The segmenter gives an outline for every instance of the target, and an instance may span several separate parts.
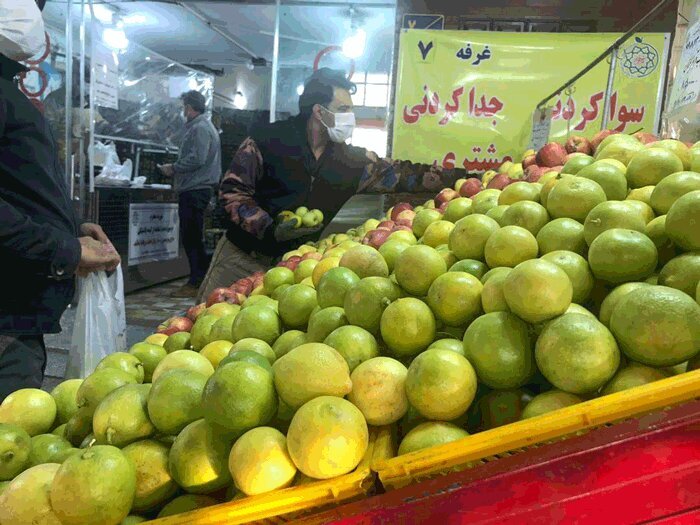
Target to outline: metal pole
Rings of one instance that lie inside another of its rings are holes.
[[[73,81],[73,33],[72,4],[73,0],[67,0],[66,13],[65,40],[66,38],[65,53],[66,57],[65,78],[65,87],[64,144],[65,153],[64,166],[64,173],[67,178],[72,177],[66,181],[68,186],[71,189],[70,198],[73,199],[73,185],[72,174],[73,170],[72,145],[72,115]]]
[[[277,87],[279,63],[279,51],[280,29],[280,20],[281,0],[276,0],[275,29],[273,43],[273,56],[271,82],[270,107],[270,123],[276,122]]]
[[[79,214],[81,219],[85,219],[85,179],[86,175],[85,158],[85,132],[83,124],[83,109],[85,105],[85,16],[85,0],[81,0],[81,21],[79,39],[80,37],[80,57],[79,64],[80,70],[79,74],[80,82],[79,106],[78,110],[79,126],[79,149],[78,153],[79,167]]]
[[[91,38],[90,74],[90,87],[89,110],[89,148],[94,146],[94,118],[95,96],[95,75],[94,66],[95,52],[97,44],[95,26],[96,25],[93,4],[93,0],[89,0],[89,4],[91,16],[90,30]],[[95,191],[94,176],[94,155],[89,155],[88,161],[89,163],[89,191],[92,195]],[[97,216],[92,218],[96,220]]]
[[[607,84],[605,93],[602,118],[601,123],[601,130],[606,129],[608,122],[613,115],[610,114],[610,100],[614,87],[614,83],[616,68],[617,54],[617,50],[616,48],[612,50]]]

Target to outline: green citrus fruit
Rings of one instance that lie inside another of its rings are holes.
[[[385,309],[381,319],[380,328],[383,340],[396,356],[407,357],[416,355],[427,348],[434,340],[436,329],[435,317],[429,307],[419,299],[411,298],[403,298],[392,303]]]
[[[423,245],[416,245],[408,248],[401,253],[396,261],[394,272],[397,282],[403,289],[412,294],[418,296],[424,296],[435,279],[447,271],[447,267],[443,258],[434,248]]]
[[[428,292],[428,304],[437,318],[444,323],[451,326],[459,326],[467,324],[477,317],[481,309],[481,294],[483,286],[477,278],[467,273],[461,272],[447,272],[436,279],[432,284]]]
[[[200,405],[203,390],[208,378],[200,373],[183,369],[175,369],[164,373],[153,385],[149,394],[147,404],[148,413],[151,421],[159,432],[166,435],[176,435],[189,424],[203,416]]]
[[[483,262],[472,259],[464,259],[457,262],[449,268],[448,272],[465,272],[470,274],[474,276],[478,279],[481,279],[487,271],[487,266]]]
[[[543,226],[537,234],[536,238],[539,248],[539,253],[543,255],[552,251],[563,250],[571,251],[580,255],[585,255],[587,252],[587,246],[585,240],[584,226],[579,222],[573,219],[567,218],[561,218],[554,220]]]
[[[577,175],[580,177],[586,178],[599,184],[603,189],[608,200],[623,200],[627,195],[627,187],[628,183],[625,175],[625,171],[607,162],[596,162],[579,171]]]
[[[679,198],[671,207],[667,214],[666,223],[666,232],[670,239],[677,245],[685,250],[694,251],[700,250],[700,190],[690,192]]]
[[[443,216],[443,220],[455,223],[460,219],[472,213],[472,199],[462,197],[454,199],[448,203]]]
[[[280,298],[279,305],[280,319],[287,328],[298,329],[305,328],[307,325],[312,312],[318,305],[317,300],[317,292],[312,288],[300,284],[296,284],[287,289]],[[271,344],[280,336],[281,330],[276,331],[272,330],[267,338],[251,335],[247,336],[262,339]]]
[[[338,266],[348,268],[354,272],[358,277],[363,278],[373,276],[386,277],[389,275],[388,266],[378,250],[366,245],[360,245],[349,249],[342,257]]]
[[[571,304],[573,293],[572,283],[566,272],[553,263],[539,259],[522,262],[507,277],[503,288],[506,301],[511,311],[527,322],[532,323],[539,323],[556,317],[564,313]]]
[[[501,205],[511,205],[517,202],[526,201],[539,202],[540,198],[540,193],[541,187],[536,184],[533,184],[523,181],[511,183],[503,189],[499,195],[498,204]]]
[[[659,182],[655,187],[651,195],[650,203],[655,212],[660,215],[667,214],[671,207],[679,198],[692,191],[696,191],[700,190],[700,173],[689,171],[681,171],[669,175]]]
[[[620,362],[620,354],[616,340],[605,326],[590,316],[577,314],[565,314],[546,325],[536,343],[535,356],[539,369],[548,381],[561,390],[575,394],[582,394],[595,392],[610,380],[617,370]]]
[[[637,188],[650,185],[655,185],[662,181],[665,177],[673,173],[679,172],[684,169],[683,163],[680,158],[672,152],[666,149],[653,147],[639,152],[633,156],[628,165],[626,174],[629,184],[633,188]]]
[[[472,323],[465,333],[463,343],[466,356],[475,369],[478,379],[483,383],[492,388],[499,389],[519,388],[528,382],[535,372],[535,367],[533,353],[533,345],[529,335],[527,324],[511,313],[503,312],[496,312],[482,315]]]
[[[426,229],[421,239],[424,245],[435,248],[443,244],[448,244],[449,236],[455,226],[454,223],[444,220],[439,220],[431,223]]]
[[[517,226],[505,226],[492,234],[487,241],[484,252],[486,261],[489,267],[493,268],[498,267],[514,267],[524,261],[536,258],[538,253],[538,245],[536,239],[533,234],[524,228]]]
[[[635,361],[652,366],[672,366],[688,360],[700,352],[700,305],[685,293],[672,288],[649,285],[635,290],[623,297],[617,304],[613,310],[610,322],[611,329],[626,356]]]
[[[599,314],[599,319],[605,326],[610,327],[610,318],[615,307],[622,298],[631,292],[637,289],[647,285],[647,283],[641,282],[630,282],[618,286],[608,294],[602,302]]]
[[[700,281],[700,252],[693,252],[681,255],[671,260],[664,266],[659,275],[658,284],[680,290],[693,297]]]
[[[625,367],[620,369],[605,387],[602,392],[605,395],[611,394],[660,380],[668,377],[665,373],[655,368],[632,362]]]
[[[379,356],[379,351],[376,339],[371,333],[361,327],[348,325],[336,329],[328,335],[324,341],[325,344],[335,349],[346,361],[351,372],[361,363],[369,359]]]
[[[263,282],[264,290],[266,294],[270,295],[280,286],[286,284],[290,285],[295,284],[295,274],[291,269],[284,267],[276,267],[266,271]]]
[[[551,252],[543,256],[542,259],[555,264],[565,271],[571,281],[573,288],[573,293],[572,302],[579,304],[585,303],[591,295],[594,285],[594,278],[587,262],[582,256],[572,252],[563,250]]]
[[[485,313],[500,312],[506,312],[510,311],[504,295],[503,289],[506,278],[511,272],[512,268],[505,268],[504,271],[494,274],[483,286],[481,297],[482,308]]]
[[[621,228],[644,233],[646,226],[646,221],[638,214],[630,209],[629,201],[613,201],[611,200],[597,205],[587,216],[584,223],[584,234],[586,241],[589,246],[599,235],[605,231],[615,228]]]
[[[469,436],[468,432],[451,423],[443,422],[429,421],[418,425],[408,432],[401,441],[398,451],[399,456],[420,450],[452,442]]]
[[[473,259],[483,261],[485,246],[490,236],[500,228],[499,224],[493,219],[485,215],[473,214],[457,221],[449,239],[449,248],[456,255],[458,259]]]
[[[416,357],[409,367],[406,382],[406,391],[410,404],[417,409],[421,415],[431,420],[450,421],[462,416],[470,406],[476,394],[477,380],[476,374],[472,366],[464,356],[450,350],[438,349],[427,350]]]
[[[542,393],[534,397],[524,408],[521,418],[524,419],[534,417],[583,402],[583,400],[577,396],[560,390],[555,389],[550,391]]]
[[[541,205],[535,202],[529,201],[521,201],[511,205],[503,214],[502,220],[498,222],[503,226],[518,226],[527,230],[531,233],[536,236],[539,232],[550,220],[549,216],[545,208]]]
[[[387,278],[371,277],[362,280],[349,290],[345,297],[344,308],[346,316],[350,324],[361,327],[374,334],[378,333],[382,314],[387,306],[401,296],[401,290],[394,282]]]
[[[588,255],[589,264],[596,278],[614,284],[642,280],[650,276],[655,270],[658,260],[658,253],[655,245],[647,236],[642,233],[632,230],[614,228],[603,232],[591,243]]]
[[[548,195],[546,208],[552,218],[571,218],[583,222],[590,211],[599,204],[607,200],[605,192],[597,182],[579,176],[568,176],[561,179],[554,185]]]

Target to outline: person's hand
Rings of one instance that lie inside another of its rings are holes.
[[[325,227],[322,223],[314,227],[298,227],[296,226],[298,219],[294,218],[281,223],[276,226],[274,230],[274,236],[276,241],[281,242],[285,242],[312,235],[320,231]]]
[[[163,165],[159,165],[157,166],[158,168],[161,172],[162,173],[167,176],[172,176],[174,173],[174,166],[171,164],[165,164]]]
[[[121,261],[120,257],[114,248],[110,243],[103,243],[87,236],[78,238],[81,246],[81,256],[77,271],[78,276],[84,277],[91,273],[99,271],[105,271],[110,272],[115,270]]]
[[[108,237],[103,230],[98,224],[92,223],[83,223],[80,228],[80,234],[83,236],[87,236],[102,243],[112,244]]]

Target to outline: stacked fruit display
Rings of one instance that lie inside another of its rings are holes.
[[[184,317],[167,320],[158,334],[122,353],[111,355],[86,379],[65,381],[50,394],[31,389],[14,392],[0,407],[0,523],[118,524],[137,523],[141,516],[166,515],[351,472],[367,449],[369,426],[398,424],[401,455],[700,367],[700,146],[611,133],[573,153],[550,143],[534,155],[536,165],[562,162],[533,182],[513,179],[500,190],[473,179],[462,180],[422,206],[396,205],[382,221],[371,219],[359,227],[288,252],[278,266],[218,290]]]

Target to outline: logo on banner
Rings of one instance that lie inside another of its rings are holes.
[[[426,44],[421,40],[418,44],[418,47],[423,61],[427,63],[430,51],[434,49],[434,43],[431,41]],[[432,56],[431,59],[432,62]]]
[[[659,53],[652,45],[643,42],[641,37],[635,37],[634,42],[622,50],[621,65],[623,71],[629,78],[643,78],[654,72],[658,66],[659,62]]]

